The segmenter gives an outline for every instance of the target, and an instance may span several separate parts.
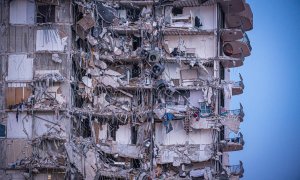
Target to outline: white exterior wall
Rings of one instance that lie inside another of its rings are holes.
[[[102,140],[106,140],[107,139],[107,135],[108,125],[107,124],[103,124],[102,127],[102,131],[100,128],[99,132],[99,136],[98,137],[100,141]]]
[[[176,63],[166,63],[165,65],[165,69],[163,73],[163,75],[162,75],[165,80],[170,81],[172,79],[180,79],[180,65]]]
[[[183,10],[182,14],[179,14],[176,16],[190,16],[191,13],[194,19],[197,16],[202,24],[203,25],[199,28],[205,30],[209,30],[216,29],[217,25],[216,10],[217,10],[216,5],[212,6],[206,6],[188,7],[183,7]],[[172,14],[172,9],[171,7],[167,7],[165,10],[165,15],[167,16]],[[172,15],[173,17],[177,17],[173,15]]]
[[[189,15],[191,10],[194,17],[198,16],[200,18],[200,22],[201,22],[203,26],[202,25],[201,29],[209,30],[214,29],[217,27],[216,24],[216,18],[215,16],[216,6],[200,6],[198,7],[184,7],[183,10],[183,15]]]
[[[116,133],[116,142],[118,142],[120,144],[131,144],[131,128],[130,124],[126,124],[128,125],[120,125],[119,128]]]
[[[33,78],[33,58],[28,58],[27,54],[16,54],[12,55],[9,55],[8,60],[8,73],[7,80],[18,81],[28,80],[32,80]]]
[[[7,138],[26,138],[31,138],[32,136],[32,119],[30,115],[27,115],[27,113],[19,113],[18,117],[18,121],[17,121],[15,112],[10,112],[6,114],[8,115],[7,122]],[[27,133],[28,135],[28,137],[27,136],[26,134]],[[26,133],[25,133],[24,130],[26,131]]]
[[[196,48],[196,56],[200,58],[204,58],[215,57],[215,53],[217,49],[216,41],[216,37],[213,35],[192,35],[188,36],[165,36],[165,40],[168,41],[168,46],[171,53],[175,47],[178,47],[180,38],[184,39],[184,46],[187,48]],[[179,16],[184,16],[189,15],[191,11],[194,17],[198,16],[203,26],[199,29],[205,30],[209,30],[216,29],[217,25],[216,10],[216,6],[202,6],[198,7],[184,7],[183,10],[183,14]],[[165,13],[169,13],[171,12],[167,12]]]
[[[32,115],[27,115],[27,113],[20,113],[19,115],[18,122],[16,119],[16,113],[14,112],[9,112],[8,114],[7,131],[7,138],[27,138],[26,134],[27,133],[29,137],[28,138],[33,138],[41,136],[46,133],[50,132],[61,137],[67,137],[68,131],[69,122],[70,121],[66,118],[61,117],[63,116],[57,116],[53,114],[36,114],[34,118],[34,124],[32,124],[33,118],[32,120]],[[26,133],[24,132],[24,128],[26,131]]]
[[[67,44],[67,38],[69,37],[60,37],[58,30],[51,30],[47,29],[49,30],[37,30],[36,39],[36,51],[64,51],[65,47]]]
[[[200,106],[199,102],[203,102],[204,100],[203,96],[203,92],[202,91],[198,91],[194,90],[195,91],[190,91],[190,94],[189,101],[192,106],[197,107],[199,108]]]
[[[189,65],[181,64],[181,65],[177,63],[165,63],[165,69],[162,76],[165,80],[169,81],[172,79],[181,79],[181,75],[180,71],[183,70],[187,70],[191,69],[190,67]],[[207,71],[207,72],[203,69],[200,67],[196,70],[198,70],[198,78],[205,80],[212,80],[213,78],[213,68],[211,67],[205,67]],[[196,69],[197,68],[192,68],[192,69]]]
[[[225,97],[224,101],[225,103],[224,106],[225,104],[225,109],[230,110],[231,109],[230,104],[231,99],[228,99],[225,95],[224,99]],[[230,69],[229,68],[225,68],[225,81],[230,81]]]
[[[165,40],[168,42],[168,46],[171,53],[175,47],[176,49],[179,45],[180,40],[182,37],[183,42],[182,47],[191,48],[196,48],[196,50],[195,52],[197,57],[202,58],[206,58],[215,57],[216,55],[217,46],[216,43],[216,37],[213,35],[196,35],[198,36],[192,35],[188,35],[190,36],[165,36]]]
[[[33,135],[34,137],[38,137],[43,135],[47,133],[51,133],[62,136],[62,137],[66,137],[66,130],[67,122],[62,116],[58,116],[58,118],[55,114],[49,113],[50,114],[46,114],[42,113],[44,114],[36,114],[34,118],[35,118],[35,121],[33,127]],[[60,131],[56,131],[59,130],[60,128]],[[57,126],[58,124],[59,126],[59,127]]]
[[[185,121],[177,120],[173,120],[175,121],[171,121],[173,128],[173,130],[167,134],[166,135],[166,130],[165,126],[161,123],[156,123],[155,126],[155,133],[156,137],[155,142],[159,144],[160,145],[171,145],[184,144],[189,141],[189,144],[211,144],[212,142],[212,131],[210,130],[195,130],[191,132],[187,135],[185,130],[184,129],[183,122]]]
[[[35,3],[34,1],[24,0],[12,0],[10,3],[10,13],[9,11],[10,17],[10,21],[8,21],[12,24],[34,24],[35,22]]]

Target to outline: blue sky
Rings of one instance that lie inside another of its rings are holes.
[[[246,58],[245,65],[239,68],[231,70],[234,79],[236,78],[239,72],[243,75],[245,86],[244,94],[233,97],[232,109],[238,107],[239,102],[243,103],[246,116],[241,127],[246,143],[243,151],[235,152],[231,152],[231,164],[237,164],[239,159],[243,161],[245,170],[244,180],[300,180],[300,138],[300,95],[300,1],[294,0],[284,1],[274,0],[270,1],[252,0],[246,0],[250,5],[254,15],[254,29],[248,33],[253,48],[251,56]]]

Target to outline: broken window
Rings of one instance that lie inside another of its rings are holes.
[[[127,10],[127,15],[128,19],[129,19],[133,22],[138,21],[140,17],[141,10],[139,9],[131,9]]]
[[[37,19],[37,23],[47,23],[49,22],[54,23],[55,21],[55,6],[53,5],[40,4],[42,5],[37,5],[37,13],[36,17]]]
[[[12,0],[10,3],[10,9],[9,7],[10,13],[10,18],[9,20],[11,24],[34,24],[34,19],[35,13],[34,15],[35,10],[35,6],[34,1],[24,0]]]
[[[138,127],[134,126],[132,127],[131,128],[131,134],[132,134],[131,138],[131,142],[132,144],[136,144],[137,142],[137,128]]]
[[[86,114],[75,114],[77,115],[72,118],[72,134],[77,137],[80,137],[87,138],[92,136],[92,129],[91,125],[92,125],[89,118]]]
[[[140,160],[136,159],[132,159],[132,162],[131,163],[133,168],[140,168],[141,166]]]
[[[133,45],[131,46],[133,46],[132,50],[134,51],[138,48],[141,47],[141,41],[142,43],[141,37],[139,37],[133,36],[132,41]]]
[[[225,138],[225,131],[224,126],[221,126],[220,135],[220,140],[224,140]]]
[[[225,106],[224,94],[223,89],[220,94],[220,102],[221,100],[220,104],[222,107],[226,107]]]
[[[220,78],[221,80],[225,80],[225,70],[224,66],[220,63]]]
[[[6,136],[6,129],[5,125],[1,124],[0,125],[0,138],[5,138]]]
[[[175,16],[179,14],[183,14],[183,8],[181,7],[173,7],[172,12],[173,15]]]
[[[109,124],[107,134],[108,132],[108,136],[106,137],[108,137],[115,141],[116,139],[116,133],[118,129],[118,125],[114,124]]]
[[[56,29],[45,29],[43,30],[37,30],[36,39],[36,51],[64,51],[65,46],[67,43],[67,37],[61,37],[58,30]]]
[[[200,105],[200,109],[201,115],[202,117],[206,117],[210,116],[210,115],[212,112],[211,107],[206,104],[205,102],[201,102]]]
[[[138,64],[134,64],[132,68],[132,71],[131,76],[132,78],[139,77],[141,73],[141,69]]]
[[[87,137],[91,137],[91,129],[89,120],[85,119],[81,125],[81,133],[82,137],[86,138]]]

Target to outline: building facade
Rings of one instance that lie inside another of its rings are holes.
[[[253,29],[253,16],[250,6],[243,0],[139,0],[135,1],[127,0],[2,0],[0,4],[0,65],[1,98],[0,145],[0,179],[140,179],[240,179],[244,174],[243,162],[233,165],[229,163],[229,152],[243,150],[244,142],[239,126],[244,116],[242,104],[234,110],[230,110],[230,101],[232,97],[243,93],[244,86],[242,75],[238,81],[230,79],[230,69],[243,65],[244,59],[251,54],[251,46],[246,31]]]

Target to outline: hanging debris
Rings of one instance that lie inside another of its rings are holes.
[[[0,113],[0,153],[0,167],[4,169],[0,174],[0,179],[196,179],[237,179],[243,175],[242,162],[237,166],[230,166],[227,156],[229,151],[242,150],[245,142],[240,131],[240,125],[244,116],[243,109],[229,110],[229,102],[233,95],[242,94],[244,87],[242,76],[237,83],[230,80],[230,68],[241,66],[245,56],[250,55],[251,47],[246,31],[252,29],[252,13],[249,5],[242,0],[231,1],[221,0],[175,0],[169,1],[147,0],[92,1],[88,0],[3,0],[0,4],[3,16],[0,29],[3,39],[0,43],[1,50],[0,71],[0,84],[1,108],[6,110]],[[242,26],[233,22],[243,22]],[[215,18],[216,10],[220,16]]]

